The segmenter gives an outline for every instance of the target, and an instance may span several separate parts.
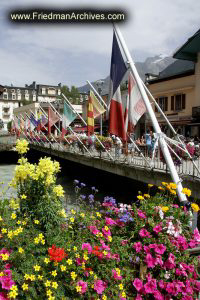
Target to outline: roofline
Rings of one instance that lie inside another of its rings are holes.
[[[184,77],[193,75],[195,74],[195,70],[189,70],[189,71],[182,73],[171,76],[166,77],[157,79],[153,79],[149,81],[148,82],[149,85],[152,84],[161,82],[175,79]]]
[[[196,32],[195,33],[195,34],[188,39],[173,55],[173,58],[179,59],[183,59],[184,60],[184,58],[178,57],[177,56],[185,46],[187,46],[199,33],[200,35],[200,29]],[[193,58],[193,60],[191,56],[190,59],[188,53],[185,54],[189,57],[187,58],[185,58],[185,60],[190,60],[196,62],[196,59]]]

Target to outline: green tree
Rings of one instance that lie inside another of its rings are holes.
[[[78,90],[75,86],[71,86],[71,90],[67,85],[63,85],[61,89],[61,91],[68,99],[72,104],[79,104],[80,102],[80,94]]]

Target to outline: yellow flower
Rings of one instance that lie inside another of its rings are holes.
[[[44,261],[47,265],[50,261],[50,259],[49,258],[45,258]]]
[[[21,194],[21,199],[26,199],[27,197],[24,193],[22,196]]]
[[[55,300],[55,297],[53,296],[49,296],[48,300]]]
[[[11,298],[15,299],[17,297],[18,293],[17,291],[12,291],[8,294],[9,298]]]
[[[20,247],[19,249],[18,247],[18,252],[20,253],[24,253],[24,249]]]
[[[51,285],[51,281],[48,280],[44,283],[46,287],[52,286]]]
[[[70,272],[72,273],[70,274],[72,279],[75,280],[77,276],[78,275],[74,272]]]
[[[36,244],[39,244],[40,240],[37,236],[34,240],[35,245]]]
[[[75,215],[76,213],[77,212],[73,209],[72,208],[71,213]]]
[[[0,277],[3,277],[4,275],[4,273],[2,272],[0,272]]]
[[[170,209],[168,208],[170,207],[165,206],[161,207],[161,208],[163,212],[166,212]]]
[[[28,284],[24,283],[22,286],[23,291],[24,290],[28,290]]]
[[[64,191],[62,186],[60,185],[58,185],[53,188],[53,192],[59,197],[64,197]]]
[[[21,223],[21,221],[18,220],[17,223],[19,226]]]
[[[105,295],[103,295],[102,298],[102,300],[107,300],[107,296]]]
[[[77,292],[81,292],[82,288],[81,286],[76,286],[76,290]]]
[[[1,232],[3,233],[7,233],[7,229],[6,228],[2,228]]]
[[[58,283],[56,282],[52,282],[52,287],[56,289],[57,289],[58,285]]]
[[[41,267],[42,266],[36,265],[33,267],[35,271],[40,271]]]
[[[120,290],[123,290],[123,284],[120,284],[118,285]]]
[[[9,255],[7,253],[3,254],[4,253],[0,254],[2,261],[7,261],[9,259]]]
[[[33,281],[35,280],[35,275],[30,275],[30,280]]]
[[[171,189],[176,189],[177,187],[175,183],[170,183],[169,186]]]
[[[85,261],[86,260],[87,261],[89,259],[86,253],[85,253],[83,257]]]
[[[71,224],[72,223],[74,222],[74,218],[72,216],[70,219]]]
[[[39,220],[34,220],[35,225],[36,224],[39,224]]]
[[[163,187],[159,186],[158,189],[161,190],[165,190]]]
[[[25,280],[27,280],[31,277],[30,276],[29,274],[25,274],[24,276]]]
[[[193,210],[193,211],[198,212],[199,210],[199,206],[197,204],[193,203],[192,202],[191,206]]]
[[[80,215],[83,219],[85,216],[85,214],[84,213],[80,213]]]
[[[104,228],[107,232],[109,230],[108,226],[104,226]]]
[[[148,184],[149,189],[150,188],[153,187],[153,184]]]
[[[97,275],[94,275],[94,279],[97,280],[98,276],[97,278]]]
[[[189,198],[191,195],[191,190],[186,188],[183,188],[182,191],[182,193],[188,196]]]
[[[77,247],[75,246],[73,247],[74,251],[77,251]]]
[[[38,236],[38,238],[42,240],[44,237],[44,236],[41,232]]]
[[[18,289],[19,288],[15,285],[11,285],[13,286],[9,289],[12,291],[17,291]]]
[[[26,225],[27,223],[28,222],[24,221],[23,220],[22,225]]]
[[[52,291],[47,289],[46,293],[48,295],[46,296],[51,296],[52,295]]]
[[[112,242],[112,237],[111,236],[107,236],[109,242]]]
[[[144,194],[145,199],[146,198],[150,198],[150,195],[148,194]]]
[[[72,259],[67,259],[67,261],[66,261],[68,265],[72,265]]]
[[[170,189],[170,193],[173,195],[176,195],[176,191],[172,189],[171,191]]]
[[[97,217],[101,217],[101,214],[98,212],[96,212]]]
[[[0,221],[3,221],[3,219],[0,215]]]
[[[162,182],[162,185],[167,186],[168,186],[168,183],[164,182]]]
[[[57,274],[56,270],[55,270],[51,272],[52,276],[56,277],[57,275]]]
[[[66,271],[66,266],[62,265],[60,265],[60,268],[62,272]]]
[[[139,195],[136,197],[140,200],[144,200],[144,197],[140,195]]]
[[[12,239],[13,235],[13,231],[8,231],[8,235],[7,233],[8,238]]]
[[[123,291],[121,295],[123,297],[121,298],[126,298],[126,293]]]
[[[16,219],[16,214],[14,213],[12,213],[11,217],[12,219]]]
[[[29,150],[28,146],[28,142],[24,139],[22,140],[17,140],[16,145],[16,149],[19,154],[23,154],[27,152]]]
[[[89,271],[90,275],[93,275],[95,273],[93,271]]]
[[[38,279],[41,280],[43,279],[43,276],[42,275],[38,275]]]
[[[41,242],[43,246],[45,244],[45,240],[42,239]]]

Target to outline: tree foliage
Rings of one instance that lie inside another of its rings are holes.
[[[70,89],[67,85],[63,85],[61,89],[61,91],[69,100],[72,104],[79,104],[80,102],[80,94],[78,90],[79,89],[74,86],[70,86],[72,87]]]

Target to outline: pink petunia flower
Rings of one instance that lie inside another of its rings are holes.
[[[162,226],[160,224],[156,225],[153,229],[153,231],[157,234],[162,231]]]
[[[94,289],[98,294],[102,294],[105,289],[106,289],[107,285],[104,281],[100,280],[96,280],[94,283]]]
[[[152,256],[149,252],[146,256],[145,260],[147,264],[148,267],[150,268],[154,268],[154,267],[156,263],[156,259],[152,257]]]
[[[143,287],[143,283],[140,279],[136,278],[133,283],[133,286],[137,289],[135,290],[140,291]]]
[[[80,293],[83,294],[86,292],[88,284],[85,282],[81,280],[79,281],[78,281],[77,285],[81,287],[81,289]]]
[[[157,289],[156,279],[152,279],[148,281],[144,286],[145,292],[148,293],[153,294]]]
[[[116,221],[112,220],[114,219],[108,218],[106,216],[105,221],[106,219],[106,225],[116,225]]]
[[[92,246],[88,243],[83,243],[82,246],[82,250],[85,250],[86,249],[90,255],[92,252]]]
[[[133,247],[136,251],[138,254],[142,249],[143,248],[141,242],[135,242],[133,246]]]
[[[139,231],[139,235],[144,238],[146,237],[150,238],[151,236],[149,232],[145,229],[142,229]]]
[[[10,278],[12,277],[4,277],[2,281],[1,280],[2,285],[2,289],[10,290],[13,285],[15,285],[15,282]]]
[[[138,216],[142,219],[146,219],[146,215],[145,212],[140,211],[142,210],[138,210]]]
[[[90,226],[88,227],[91,233],[95,235],[96,235],[101,232],[96,228],[98,227],[95,226]]]
[[[166,250],[166,246],[165,246],[162,244],[157,244],[155,248],[154,249],[155,252],[162,255],[162,253],[163,255]]]

